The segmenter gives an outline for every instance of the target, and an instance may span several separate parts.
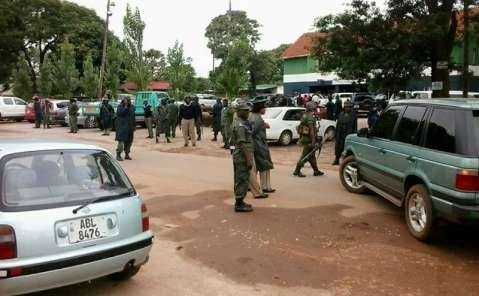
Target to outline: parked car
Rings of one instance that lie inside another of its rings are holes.
[[[121,167],[107,151],[94,146],[72,143],[33,141],[0,141],[0,171],[1,175],[0,226],[0,295],[13,295],[34,292],[87,281],[109,275],[117,279],[127,279],[133,277],[147,261],[152,244],[153,235],[149,228],[149,220],[146,207]]]
[[[52,124],[57,124],[64,125],[65,121],[65,117],[67,113],[69,104],[69,100],[50,100],[51,105],[50,122]],[[36,117],[33,105],[33,103],[28,103],[26,107],[25,120],[31,123],[35,122]]]
[[[413,97],[417,99],[432,99],[432,91],[413,91],[412,94]],[[449,92],[450,98],[463,98],[463,93],[462,91],[458,91],[452,90]],[[477,92],[469,92],[469,98],[479,98],[479,93]]]
[[[92,105],[95,105],[95,103],[85,101],[86,102],[82,102],[78,101],[77,104],[79,108],[77,120],[77,124],[79,128],[96,128],[97,126],[96,120],[95,120],[94,116],[88,115],[85,114],[85,106],[88,110],[88,108],[92,108]],[[68,109],[67,109],[63,125],[65,126],[69,126],[69,118]]]
[[[465,99],[421,100],[400,100],[392,104],[383,112],[374,128],[370,132],[367,128],[360,130],[358,134],[349,136],[346,140],[344,158],[340,171],[341,182],[348,191],[355,193],[364,193],[367,188],[379,194],[399,207],[403,207],[409,231],[416,238],[424,241],[430,239],[439,218],[457,222],[479,222],[479,102]]]
[[[0,119],[7,119],[19,121],[23,121],[25,116],[27,103],[23,100],[19,98],[15,97],[0,97]]]
[[[36,117],[34,109],[33,102],[31,102],[27,104],[25,113],[24,120],[29,121],[27,122],[34,123],[36,118]]]
[[[213,112],[213,108],[217,101],[218,97],[214,96],[215,95],[201,94],[197,94],[196,97],[198,97],[198,101],[201,107],[202,107],[202,111],[207,113],[212,114]]]
[[[277,107],[275,108],[267,108],[266,113],[263,117],[266,123],[270,124],[270,129],[267,129],[267,140],[273,142],[279,142],[281,145],[286,146],[299,139],[299,135],[296,131],[305,112],[305,108],[291,107]],[[317,122],[319,126],[318,135],[323,137],[324,141],[329,141],[334,139],[336,130],[336,122],[324,119]]]
[[[370,111],[372,107],[376,106],[384,108],[388,105],[389,101],[386,96],[382,95],[375,95],[367,93],[357,93],[353,95],[351,102],[353,103],[355,112],[359,116],[366,116]]]

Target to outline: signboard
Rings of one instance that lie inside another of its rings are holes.
[[[438,61],[436,65],[437,69],[443,70],[448,69],[449,69],[449,63],[446,61]]]
[[[432,82],[432,90],[434,91],[438,91],[443,89],[443,82],[441,81],[437,82]]]

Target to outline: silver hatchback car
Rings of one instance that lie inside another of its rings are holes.
[[[149,220],[146,207],[122,169],[108,152],[98,147],[80,144],[37,141],[0,141],[0,295],[15,295],[49,289],[82,282],[109,275],[117,279],[127,279],[135,275],[143,264],[147,262],[154,236],[149,229]]]

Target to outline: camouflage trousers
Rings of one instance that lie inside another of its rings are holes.
[[[243,200],[246,196],[248,192],[249,185],[250,179],[250,171],[247,167],[245,162],[233,162],[234,168],[234,191],[236,200]]]

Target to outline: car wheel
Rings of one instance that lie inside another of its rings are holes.
[[[421,241],[427,241],[431,238],[434,223],[434,219],[431,199],[427,189],[422,185],[415,185],[409,189],[406,197],[405,206],[405,217],[409,231],[415,238]]]
[[[287,146],[291,144],[293,139],[292,133],[289,131],[283,131],[283,132],[280,137],[279,142],[282,146]]]
[[[331,126],[331,127],[328,128],[325,133],[324,137],[326,141],[333,141],[335,138],[336,132],[335,128]]]
[[[132,262],[128,264],[123,271],[109,275],[112,280],[119,281],[125,281],[130,279],[136,275],[139,271],[141,267],[142,266],[134,266],[134,263]]]
[[[366,187],[362,184],[360,179],[359,172],[356,160],[354,156],[347,156],[343,161],[340,167],[340,179],[342,184],[349,192],[357,194],[361,194],[366,191]]]

